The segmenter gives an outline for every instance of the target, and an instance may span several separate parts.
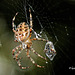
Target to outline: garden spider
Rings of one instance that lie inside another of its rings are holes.
[[[42,56],[38,53],[32,48],[32,41],[34,40],[38,40],[48,42],[48,40],[43,39],[39,38],[35,38],[31,39],[32,31],[33,24],[32,23],[32,16],[30,8],[29,7],[30,17],[30,28],[29,25],[25,22],[23,22],[18,25],[16,29],[16,27],[14,23],[15,19],[15,18],[18,13],[15,13],[17,14],[13,17],[12,22],[13,32],[15,33],[14,37],[15,35],[15,41],[17,42],[21,42],[21,44],[13,49],[12,52],[13,58],[17,61],[18,65],[21,69],[26,69],[31,67],[32,66],[26,67],[22,67],[20,59],[22,58],[18,58],[18,57],[21,52],[21,51],[25,50],[26,52],[26,54],[27,56],[34,65],[40,68],[44,68],[44,66],[41,66],[35,63],[35,62],[31,57],[29,53],[29,51],[31,51],[37,55],[39,57],[45,60],[48,60],[46,58]],[[45,53],[47,51],[46,49]]]

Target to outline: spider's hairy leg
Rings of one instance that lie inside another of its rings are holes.
[[[16,27],[14,23],[15,19],[15,18],[18,13],[18,11],[13,18],[12,21],[13,32],[17,32],[15,31]]]
[[[40,38],[35,38],[31,39],[31,41],[34,40],[36,40],[48,42],[48,40]]]
[[[30,17],[30,30],[32,27],[32,18],[31,9],[29,7]]]
[[[26,69],[31,67],[32,66],[26,67],[22,67],[21,62],[21,60],[20,62],[21,58],[18,58],[18,56],[21,52],[22,51],[23,51],[22,45],[17,46],[14,50],[13,48],[12,55],[13,53],[13,57],[17,62],[18,66],[22,69]],[[18,53],[15,53],[17,49],[18,50],[18,49],[20,50],[16,52]],[[21,49],[19,49],[19,48],[20,48]]]
[[[38,53],[32,48],[31,51],[37,55],[39,57],[45,60],[48,60],[46,58],[42,56]]]
[[[20,48],[22,47],[21,43],[19,46],[15,47],[12,51],[13,58],[18,58],[16,57],[18,56],[15,57],[16,53],[19,49]]]
[[[31,66],[26,67],[22,67],[20,60],[17,61],[19,67],[21,68],[19,69],[27,69],[31,67]]]
[[[27,69],[31,67],[32,66],[24,67],[21,65],[20,57],[19,59],[17,58],[19,60],[16,60],[18,64],[18,66],[22,69]],[[18,52],[17,55],[20,55],[18,54],[22,52]],[[22,49],[23,51],[23,48]]]
[[[31,55],[27,55],[27,56],[30,60],[35,66],[40,68],[44,68],[44,66],[41,66],[35,63],[35,61],[29,56]]]

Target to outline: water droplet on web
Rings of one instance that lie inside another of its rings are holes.
[[[46,65],[48,63],[46,60]]]
[[[67,32],[67,37],[69,35]]]

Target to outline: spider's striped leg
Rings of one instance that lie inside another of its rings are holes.
[[[15,19],[15,18],[18,13],[18,11],[13,18],[12,21],[13,32],[17,32],[15,31],[16,27],[14,23]]]
[[[12,50],[13,59],[14,58],[16,53],[17,53],[18,49],[22,47],[22,45],[20,45],[16,47]]]
[[[32,27],[32,16],[30,8],[29,7],[30,17],[30,30]]]
[[[42,56],[38,53],[32,48],[31,51],[37,55],[39,57],[45,60],[48,60],[46,58]]]
[[[34,65],[40,68],[44,68],[44,66],[41,66],[35,63],[35,61],[31,58],[29,54],[27,56]]]
[[[29,7],[30,17],[30,32],[29,39],[31,37],[32,31],[32,16],[30,8]]]
[[[20,59],[17,60],[18,66],[22,69],[27,69],[31,67],[32,66],[24,67],[22,66],[21,63]]]
[[[13,49],[12,52],[13,58],[17,61],[21,59],[22,58],[18,58],[18,56],[21,52],[23,49],[20,47],[22,47],[21,43],[20,45]]]
[[[34,40],[36,40],[48,42],[48,40],[40,38],[35,38],[31,39],[31,41]]]
[[[21,60],[20,62],[21,58],[18,58],[18,56],[21,52],[22,51],[23,51],[22,45],[19,46],[14,49],[13,49],[12,53],[14,57],[14,58],[17,62],[18,66],[22,69],[26,69],[31,67],[32,66],[26,67],[22,67],[21,62]],[[18,51],[17,52],[18,53],[13,53],[16,52],[16,49],[17,51],[19,49],[19,51]],[[18,48],[22,48],[20,49]]]
[[[34,38],[32,39],[31,38],[31,42],[33,40],[36,40],[48,42],[49,41],[44,39],[38,38]],[[35,51],[34,49],[31,49],[33,52],[34,53],[39,56],[39,57],[44,59],[47,60],[47,59],[42,56]]]

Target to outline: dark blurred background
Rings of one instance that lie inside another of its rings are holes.
[[[16,12],[20,12],[19,13],[16,18],[15,23],[17,25],[21,22],[25,21],[25,22],[27,21],[26,18],[25,10],[24,5],[25,7],[25,0],[3,0],[1,1],[0,2],[0,75],[42,75],[62,75],[67,73],[72,74],[75,70],[75,69],[69,69],[69,67],[71,67],[75,68],[75,52],[74,54],[75,46],[74,42],[75,40],[75,34],[74,36],[75,28],[75,9],[75,1],[73,0],[36,0],[26,0],[26,1],[28,4],[26,4],[27,6],[27,15],[29,15],[28,8],[29,8],[29,4],[32,7],[33,23],[33,29],[38,32],[42,29],[41,26],[42,25],[45,33],[50,41],[52,41],[55,45],[54,44],[57,54],[52,62],[50,60],[48,64],[44,63],[45,66],[46,64],[46,69],[41,69],[34,67],[28,70],[20,70],[16,62],[16,61],[13,60],[12,51],[12,49],[16,47],[17,43],[14,42],[14,33],[12,31],[12,19],[14,16]],[[37,42],[33,42],[35,43],[34,47],[39,50],[41,49],[37,47],[42,47],[42,51],[43,52],[44,45],[41,44],[45,44],[42,42],[43,43]],[[36,61],[39,60],[33,55],[32,55]],[[40,59],[41,60],[37,62],[42,64],[43,64],[42,60]],[[29,61],[29,64],[27,65],[32,65]],[[39,43],[41,45],[43,46],[38,46]],[[29,16],[28,17],[28,21],[29,21]],[[37,18],[38,15],[39,21]],[[42,54],[40,50],[39,52]],[[27,60],[26,62],[29,60],[25,59]],[[41,34],[43,35],[45,34]],[[33,12],[34,11],[36,12]]]

